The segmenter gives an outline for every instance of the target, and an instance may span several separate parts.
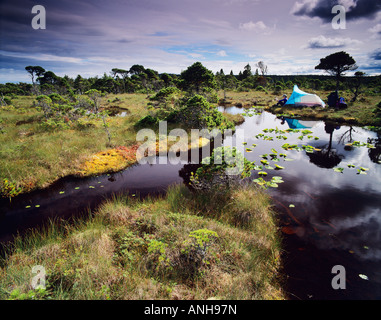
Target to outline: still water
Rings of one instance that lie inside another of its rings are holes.
[[[278,188],[269,188],[269,192],[279,215],[279,222],[283,237],[283,272],[285,276],[285,288],[290,299],[381,299],[381,137],[374,132],[362,128],[342,126],[332,123],[279,119],[266,111],[246,117],[246,122],[236,128],[244,132],[240,141],[235,135],[225,138],[223,144],[230,145],[245,142],[245,148],[252,148],[251,152],[245,152],[245,157],[259,165],[263,154],[286,153],[287,157],[278,157],[279,161],[267,157],[270,166],[281,165],[284,170],[264,169],[268,174],[266,181],[273,176],[281,176],[284,181]],[[191,164],[186,160],[178,164],[159,164],[159,158],[155,164],[136,165],[118,173],[83,179],[71,177],[62,179],[50,187],[17,197],[11,201],[0,200],[0,241],[9,241],[16,232],[41,224],[49,218],[67,219],[84,212],[87,208],[93,209],[112,194],[128,193],[132,196],[145,196],[149,194],[163,194],[171,184],[184,182],[197,165]],[[337,265],[344,266],[346,273],[346,289],[333,289],[331,283],[334,276],[331,269]],[[284,143],[314,146],[314,153],[309,153],[304,150],[285,150],[281,147]],[[301,132],[280,133],[262,131],[270,128],[285,130],[290,128],[312,131],[301,139]],[[220,107],[220,111],[232,113],[244,113],[243,109],[232,107]],[[252,179],[258,178],[258,171],[253,171]],[[376,145],[375,149],[367,148],[366,143]],[[339,167],[345,169],[340,173],[332,170]],[[360,146],[349,145],[355,141],[360,141]]]

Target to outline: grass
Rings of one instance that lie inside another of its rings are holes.
[[[348,109],[339,110],[335,110],[326,106],[326,108],[314,108],[308,107],[304,108],[282,107],[272,107],[283,94],[287,94],[289,98],[293,91],[289,89],[279,94],[275,94],[270,91],[268,94],[256,91],[244,92],[234,92],[230,91],[226,93],[227,98],[224,104],[231,105],[241,106],[245,108],[249,108],[255,105],[260,106],[265,106],[266,110],[275,114],[279,114],[293,116],[299,116],[307,119],[316,120],[329,120],[342,123],[361,126],[374,125],[379,125],[379,120],[376,119],[373,112],[376,106],[381,100],[381,95],[377,95],[367,96],[363,94],[359,96],[356,102],[351,102],[352,94],[347,91],[340,92],[340,95],[343,96],[348,105]],[[311,90],[305,89],[306,92],[317,94],[327,105],[327,98],[331,91]],[[223,98],[222,90],[219,94],[219,99]]]
[[[0,184],[3,179],[7,179],[17,188],[21,187],[23,193],[38,188],[43,188],[60,178],[69,175],[83,174],[83,167],[97,154],[104,152],[111,152],[112,148],[106,146],[108,141],[103,127],[102,120],[84,120],[68,129],[45,130],[42,126],[42,113],[32,107],[34,97],[21,96],[12,99],[13,107],[1,107],[0,112]],[[336,111],[329,108],[270,108],[283,93],[278,95],[256,91],[244,92],[238,92],[228,91],[225,104],[242,106],[248,108],[254,105],[263,106],[269,111],[276,114],[295,116],[317,120],[330,120],[352,125],[378,125],[372,111],[380,100],[380,96],[360,96],[357,102],[348,104],[348,109]],[[127,111],[127,117],[111,117],[107,120],[112,137],[111,142],[113,146],[132,147],[136,142],[136,130],[133,125],[141,118],[148,114],[147,104],[148,100],[146,94],[108,94],[102,101],[102,106],[108,108],[116,108]],[[242,123],[245,119],[240,115],[224,115],[236,124]],[[329,92],[305,90],[317,94],[324,99],[328,96]],[[124,165],[129,165],[131,161],[122,161],[118,163],[117,169],[123,169]],[[346,101],[350,101],[351,95],[345,91],[343,95]],[[222,90],[218,94],[220,99],[224,98]],[[284,92],[290,96],[292,89]],[[110,169],[105,165],[105,171]],[[96,170],[96,174],[103,171]]]
[[[0,123],[3,132],[0,136],[0,166],[1,178],[6,178],[18,185],[23,187],[24,192],[32,189],[45,187],[61,177],[78,173],[83,164],[95,154],[106,150],[107,137],[100,119],[85,121],[81,127],[75,126],[68,129],[52,130],[44,130],[41,126],[42,114],[32,107],[26,108],[28,100],[31,107],[33,101],[33,97],[20,97],[13,100],[15,108],[8,110],[0,110]],[[129,107],[130,112],[128,117],[123,118],[117,117],[108,118],[108,122],[112,136],[112,143],[116,146],[132,146],[135,142],[135,132],[132,125],[147,112],[143,106],[144,99],[142,95],[134,95],[130,103],[137,103]]]
[[[221,194],[192,193],[184,186],[173,186],[168,192],[167,197],[141,200],[124,196],[119,196],[107,201],[90,217],[81,219],[70,225],[53,224],[39,231],[35,231],[24,239],[17,238],[6,259],[1,261],[0,278],[0,299],[26,299],[31,296],[43,299],[176,299],[284,299],[280,274],[280,241],[276,220],[267,195],[258,189],[243,187]],[[42,265],[46,271],[46,289],[42,294],[27,294],[34,291],[30,288],[31,268],[35,265]]]

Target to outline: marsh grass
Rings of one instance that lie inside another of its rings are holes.
[[[80,127],[75,124],[69,128],[48,130],[42,126],[43,115],[33,107],[33,97],[17,97],[12,100],[14,107],[0,110],[0,123],[2,130],[0,136],[0,178],[6,178],[23,188],[24,192],[37,188],[45,187],[61,177],[77,173],[80,166],[94,154],[107,150],[107,138],[100,119],[85,123]],[[129,95],[125,94],[121,96],[120,107],[126,108],[130,111],[127,117],[111,117],[107,119],[112,137],[111,140],[114,145],[129,146],[135,143],[136,132],[132,126],[141,116],[146,114],[146,96],[138,94]],[[101,104],[105,107],[110,106],[106,99],[114,98],[107,96]]]
[[[104,202],[98,210],[90,215],[67,224],[53,223],[37,231],[32,232],[25,238],[18,237],[8,249],[8,254],[1,264],[0,279],[0,299],[8,299],[14,291],[24,293],[30,291],[31,266],[40,265],[45,266],[47,277],[47,297],[54,299],[206,299],[210,298],[227,299],[284,299],[279,274],[280,240],[273,211],[269,210],[269,201],[267,196],[255,188],[242,187],[223,196],[214,197],[214,206],[206,200],[207,195],[191,193],[183,186],[175,186],[170,188],[166,197],[141,199],[120,195]],[[237,218],[243,212],[253,220]]]

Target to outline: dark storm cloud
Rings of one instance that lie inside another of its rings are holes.
[[[314,1],[308,0],[301,2],[296,2],[292,10],[292,13],[297,16],[306,16],[312,18],[317,17],[321,19],[326,22],[330,22],[334,16],[332,13],[332,7],[339,4],[346,6],[346,16],[347,20],[354,20],[362,18],[366,18],[371,19],[375,18],[376,14],[381,11],[381,2],[378,0],[354,0],[352,5],[349,1],[331,0],[322,0]]]
[[[370,54],[370,58],[375,59],[373,60],[381,61],[381,48],[380,48],[376,50]]]

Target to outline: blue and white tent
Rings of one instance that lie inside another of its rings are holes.
[[[319,106],[324,108],[325,107],[325,103],[315,94],[311,94],[304,92],[299,89],[297,85],[295,85],[292,94],[286,103],[285,106],[293,106],[297,107],[304,106]]]

